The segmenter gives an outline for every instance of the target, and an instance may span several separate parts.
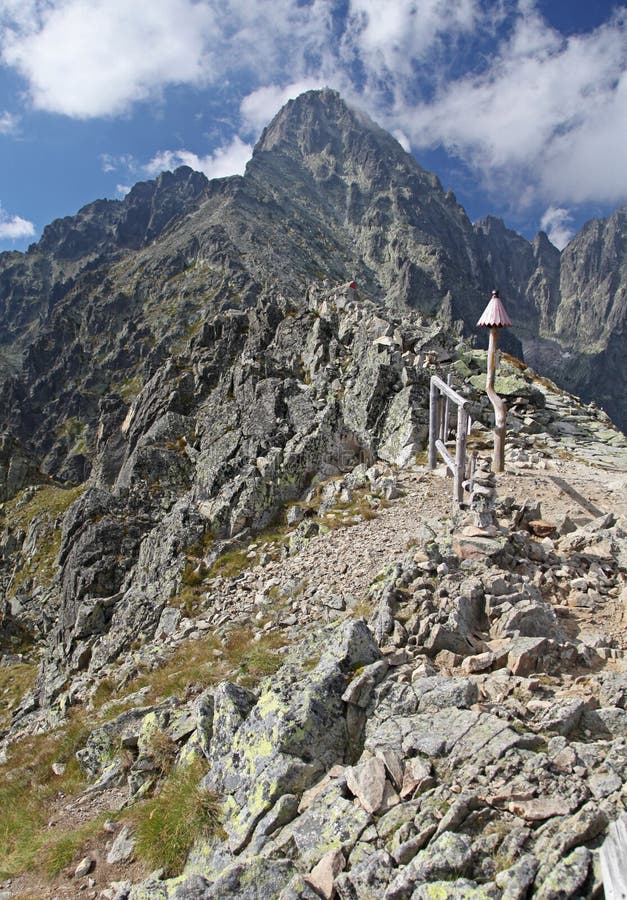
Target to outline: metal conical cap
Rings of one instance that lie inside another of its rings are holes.
[[[486,308],[477,323],[477,326],[494,327],[512,326],[512,323],[502,302],[499,297],[499,292],[494,290],[491,298]]]

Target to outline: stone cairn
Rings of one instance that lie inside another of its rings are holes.
[[[478,460],[471,480],[464,485],[470,492],[470,506],[474,519],[474,526],[486,530],[493,529],[496,525],[495,504],[496,492],[495,475],[491,470],[491,461],[488,457]]]

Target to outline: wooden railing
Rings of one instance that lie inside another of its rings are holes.
[[[467,409],[468,400],[460,395],[450,386],[450,374],[447,383],[437,376],[432,376],[430,383],[429,432],[429,469],[436,469],[438,451],[453,477],[453,500],[458,503],[463,502],[463,482],[466,477],[466,441],[471,422]],[[457,406],[457,417],[455,459],[451,455],[446,446],[450,428],[449,418],[451,401]]]

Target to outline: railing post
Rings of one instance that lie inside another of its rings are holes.
[[[438,426],[438,414],[439,400],[437,388],[432,378],[430,385],[429,425],[429,456],[428,463],[431,470],[436,469],[437,459],[436,443]]]
[[[432,376],[430,382],[429,409],[429,432],[428,463],[431,470],[436,469],[438,453],[443,457],[448,475],[454,478],[453,495],[455,503],[463,503],[463,484],[466,474],[466,442],[471,418],[466,410],[467,400],[452,388],[450,374],[446,383],[436,376]],[[448,419],[451,401],[457,405],[457,427],[455,457],[454,460],[445,445],[449,430]]]
[[[467,419],[467,413],[463,406],[458,406],[457,415],[457,424],[455,470],[454,493],[454,498],[458,504],[463,501],[463,483],[465,476],[466,433]]]
[[[441,439],[445,444],[448,438],[449,422],[450,396],[447,394],[444,400],[444,418],[441,436]],[[449,387],[452,385],[452,378],[451,373],[448,373],[446,382]]]

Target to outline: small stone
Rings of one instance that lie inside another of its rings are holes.
[[[79,862],[74,872],[74,878],[80,878],[84,877],[89,874],[92,870],[94,866],[94,860],[90,857],[86,856]]]
[[[549,731],[564,736],[569,734],[577,728],[581,721],[585,710],[585,704],[583,700],[579,698],[565,698],[552,704],[542,716],[537,724],[540,729],[544,731]]]
[[[461,664],[463,659],[461,655],[445,649],[437,653],[435,660],[438,666],[449,669],[455,668]]]
[[[594,597],[590,593],[578,590],[574,590],[569,593],[567,600],[568,606],[572,608],[592,608],[596,605]]]
[[[333,594],[323,599],[323,604],[328,608],[339,611],[343,611],[346,607],[345,599],[340,595],[338,594]]]
[[[335,849],[327,852],[312,870],[306,879],[325,900],[331,900],[334,893],[334,883],[335,879],[342,871],[345,867],[346,863],[344,856],[341,850]]]
[[[129,827],[125,826],[119,833],[115,839],[107,855],[107,863],[112,864],[116,864],[127,860],[131,858],[134,852],[135,846],[135,840]]]
[[[589,849],[585,847],[579,847],[568,856],[559,862],[540,886],[535,895],[538,900],[559,900],[581,896],[580,890],[587,879],[592,855]]]
[[[423,829],[415,836],[403,842],[396,847],[392,853],[394,859],[398,865],[406,865],[418,852],[424,848],[427,843],[435,833],[437,827],[434,825],[429,825]]]
[[[384,763],[379,759],[374,757],[354,767],[346,768],[346,780],[348,788],[357,798],[365,810],[371,814],[375,812],[381,807],[384,798],[386,781]]]
[[[547,644],[547,639],[535,637],[519,637],[514,639],[508,653],[507,662],[508,667],[514,675],[525,676],[535,672],[537,668],[542,662]]]
[[[496,654],[490,651],[468,657],[464,659],[461,665],[465,674],[471,674],[490,670],[496,661]]]
[[[569,815],[577,804],[576,800],[570,803],[566,798],[558,797],[553,798],[540,798],[518,801],[515,800],[508,803],[508,808],[510,812],[528,821],[542,821],[557,816]]]
[[[343,701],[363,708],[367,707],[370,701],[374,687],[374,678],[368,673],[364,672],[352,680],[342,696]]]
[[[534,880],[538,867],[538,861],[533,855],[529,854],[521,857],[518,861],[508,868],[499,872],[495,879],[497,886],[503,890],[503,896],[510,900],[524,900]]]
[[[576,764],[576,755],[571,747],[565,747],[551,759],[553,764],[561,773],[570,774]]]
[[[554,534],[557,530],[555,525],[542,519],[535,519],[528,522],[528,526],[531,533],[539,537],[546,537]]]
[[[604,773],[596,773],[590,776],[588,783],[593,796],[598,800],[609,796],[613,793],[620,790],[623,785],[621,778],[615,772],[608,772]]]
[[[435,780],[432,776],[432,766],[430,762],[419,757],[407,759],[401,789],[401,797],[405,798],[416,791],[421,792],[426,789],[426,783],[430,787],[435,785]]]
[[[65,773],[66,767],[66,763],[56,762],[56,761],[52,763],[51,767],[53,774],[57,776],[61,776]]]
[[[389,775],[395,787],[400,789],[403,782],[403,768],[401,760],[397,752],[390,748],[386,748],[377,752],[377,756],[382,760]]]
[[[377,812],[381,814],[387,812],[400,803],[400,798],[389,781],[386,781],[384,787],[384,792],[382,800]]]

